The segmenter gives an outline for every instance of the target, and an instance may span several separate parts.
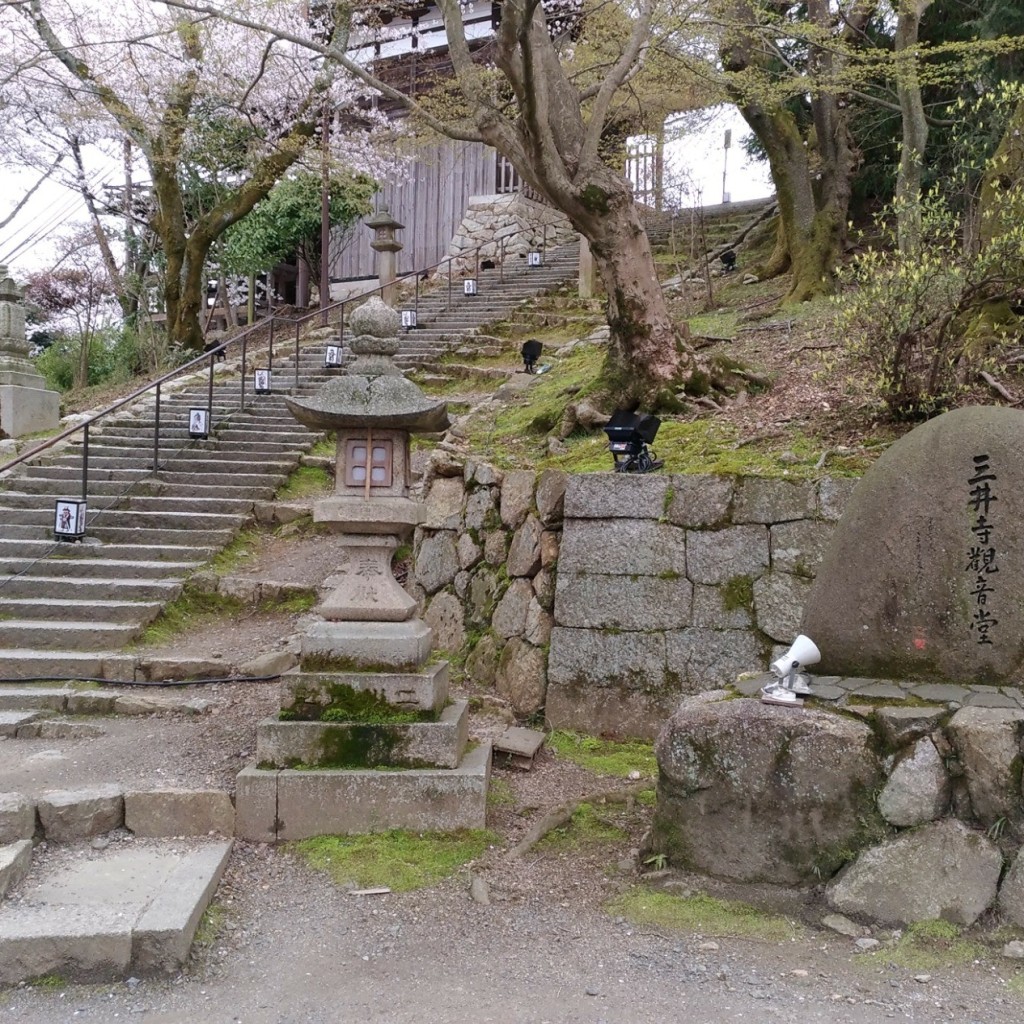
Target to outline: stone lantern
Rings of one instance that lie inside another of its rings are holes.
[[[422,664],[430,650],[431,630],[415,616],[416,602],[398,585],[389,567],[395,547],[408,540],[420,519],[421,505],[410,497],[410,434],[443,430],[449,425],[446,404],[427,397],[397,369],[391,358],[399,346],[399,315],[375,297],[352,313],[350,345],[356,356],[345,375],[331,379],[312,398],[285,398],[297,420],[314,429],[337,433],[336,483],[333,495],[315,504],[313,519],[342,534],[346,557],[339,569],[340,582],[317,609],[324,621],[315,625],[304,638],[303,654],[363,667],[378,664],[400,669]]]
[[[6,266],[0,265],[0,438],[22,436],[27,434],[56,429],[59,423],[59,396],[46,388],[45,380],[37,371],[29,356],[30,347],[25,336],[25,313],[20,289],[9,275]]]
[[[395,290],[394,285],[397,275],[397,254],[404,246],[396,237],[396,232],[405,226],[392,216],[387,206],[382,206],[375,214],[364,222],[374,233],[374,237],[370,244],[373,249],[380,254],[378,260],[378,276],[384,302],[389,305],[394,305]]]

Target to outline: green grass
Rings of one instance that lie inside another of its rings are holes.
[[[275,496],[276,500],[293,500],[306,497],[327,495],[332,490],[334,481],[331,474],[321,468],[313,466],[299,466],[292,473],[287,480],[278,490]]]
[[[628,778],[632,772],[637,771],[643,776],[654,777],[657,773],[657,766],[652,743],[636,740],[617,742],[565,731],[555,731],[550,734],[547,741],[549,747],[559,757],[570,761],[596,774]]]
[[[559,852],[570,851],[577,852],[587,847],[615,844],[627,840],[630,836],[624,829],[601,816],[591,804],[583,803],[574,813],[571,820],[567,825],[551,831],[536,844],[537,851]]]
[[[265,534],[255,527],[245,527],[210,561],[208,568],[219,575],[228,575],[253,558],[257,553]]]
[[[515,807],[517,802],[515,795],[510,785],[503,779],[492,777],[488,785],[487,798],[487,808]]]
[[[486,830],[469,830],[417,833],[401,830],[352,836],[323,836],[300,841],[291,845],[312,867],[326,872],[339,884],[353,883],[362,888],[385,886],[396,892],[405,892],[432,885],[456,872],[462,865],[482,855],[489,846],[499,841],[495,834]]]
[[[135,643],[142,645],[162,645],[173,641],[194,628],[198,624],[218,617],[236,615],[246,607],[238,599],[214,593],[201,592],[186,586],[181,595],[164,607],[159,617],[147,626]]]
[[[986,948],[980,943],[964,939],[958,926],[942,920],[930,920],[910,924],[894,948],[870,954],[874,959],[881,958],[892,964],[914,971],[936,969],[944,966],[968,964],[976,960],[985,960],[988,956]]]
[[[651,891],[643,887],[635,887],[606,904],[606,912],[623,917],[637,925],[651,925],[675,931],[692,932],[707,936],[752,938],[776,942],[798,938],[803,932],[798,925],[780,916],[768,914],[740,901],[722,900],[702,894],[686,897]]]
[[[59,990],[67,987],[68,981],[59,975],[55,974],[47,974],[32,980],[29,984],[33,987],[53,991]]]
[[[198,924],[194,939],[194,944],[202,948],[206,949],[212,946],[222,932],[227,919],[227,911],[220,903],[213,901],[207,907]]]
[[[336,442],[333,436],[327,435],[318,440],[308,454],[312,456],[321,457],[335,457],[336,453]]]

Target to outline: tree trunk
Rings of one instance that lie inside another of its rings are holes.
[[[897,90],[902,118],[902,144],[895,191],[898,247],[901,253],[913,253],[918,249],[921,239],[921,188],[924,156],[929,131],[922,100],[916,65],[912,56],[910,63],[897,76]],[[921,18],[932,0],[904,0],[899,10],[895,41],[897,54],[912,54],[917,45]]]

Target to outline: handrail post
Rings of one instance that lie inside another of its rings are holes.
[[[297,394],[299,386],[299,372],[300,350],[300,327],[297,321],[295,332],[295,362],[294,385],[294,392]],[[328,315],[325,308],[324,315],[325,322]]]
[[[247,363],[247,336],[243,336],[242,343],[241,373],[240,388],[240,411],[245,411],[245,393],[247,370],[246,361]]]
[[[211,430],[213,425],[213,417],[212,415],[213,401],[215,355],[211,354],[210,359],[208,386],[207,431]]]
[[[452,275],[453,267],[451,258],[448,259],[448,294],[446,311],[450,311],[452,307]]]
[[[82,479],[81,490],[82,500],[87,501],[88,477],[89,441],[89,423],[84,423],[83,436]]]
[[[500,240],[499,263],[499,268],[500,282],[504,284],[504,272],[505,250],[505,239],[503,236]]]
[[[340,311],[340,320],[339,343],[339,350],[343,347],[344,343],[345,321],[345,302],[342,301]]]
[[[159,468],[159,444],[160,422],[160,404],[161,386],[158,381],[155,390],[155,396],[156,400],[155,409],[154,436],[154,446],[153,469],[155,473]]]
[[[416,316],[417,322],[418,324],[418,312],[420,288],[420,276],[417,272],[415,276],[415,288],[414,309]]]
[[[272,319],[268,347],[268,351],[267,370],[272,373],[273,365],[274,343],[274,322]]]

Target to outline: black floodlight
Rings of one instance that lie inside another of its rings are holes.
[[[533,268],[542,266],[542,255],[540,251],[529,251],[527,261],[528,267]]]
[[[536,364],[543,350],[543,345],[539,340],[533,339],[529,339],[521,346],[521,354],[524,362],[525,372],[529,374],[536,374]]]
[[[340,367],[342,364],[342,351],[340,346],[336,345],[327,345],[325,351],[325,367],[330,368]]]
[[[258,368],[254,370],[253,383],[254,392],[257,394],[272,394],[272,376],[270,368]]]
[[[723,266],[725,272],[731,272],[735,270],[737,261],[737,255],[731,248],[720,254],[719,258]]]
[[[653,442],[660,427],[660,419],[652,415],[621,409],[615,411],[604,430],[609,439],[609,450],[613,457],[615,472],[628,472],[645,473],[660,469],[664,464],[648,446]]]
[[[195,439],[206,439],[209,433],[208,424],[208,410],[204,408],[191,408],[189,414],[189,437]]]
[[[464,295],[469,296],[475,296],[478,292],[476,278],[469,278],[464,281]]]
[[[55,505],[54,535],[58,541],[74,542],[81,540],[85,533],[87,504],[85,500],[75,499],[57,499]]]
[[[417,311],[414,309],[403,309],[401,312],[401,325],[407,332],[418,327],[417,318]]]

